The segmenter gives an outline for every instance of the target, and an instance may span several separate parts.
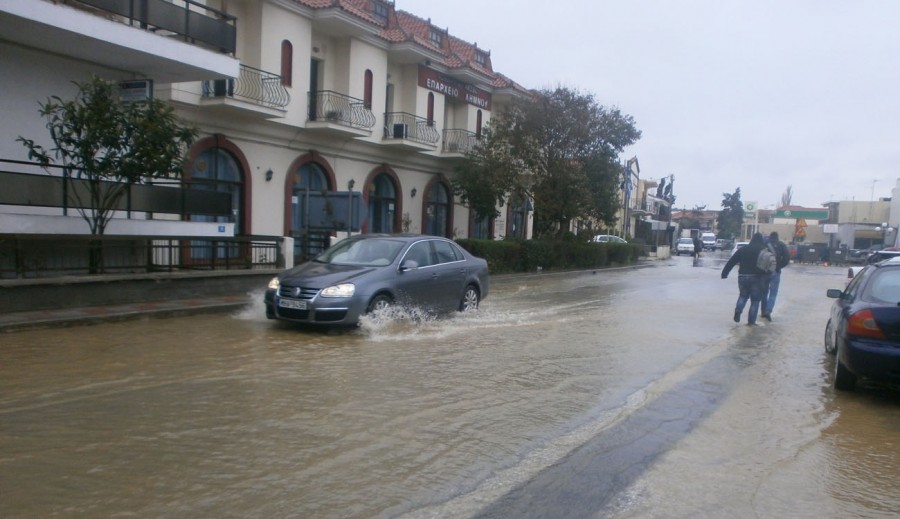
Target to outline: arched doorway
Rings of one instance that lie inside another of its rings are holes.
[[[330,233],[309,228],[310,217],[309,213],[310,203],[309,198],[311,193],[315,193],[332,190],[330,184],[330,174],[324,165],[314,160],[308,160],[297,165],[289,176],[289,205],[288,209],[289,223],[288,235],[294,238],[294,252],[295,262],[299,262],[315,256],[326,249],[329,241]]]
[[[376,175],[369,185],[368,208],[368,233],[391,233],[396,232],[396,225],[399,208],[398,191],[394,178],[385,171]]]
[[[422,229],[424,233],[437,236],[447,237],[451,237],[452,200],[452,196],[449,188],[442,181],[436,181],[431,184],[426,193],[425,204]]]

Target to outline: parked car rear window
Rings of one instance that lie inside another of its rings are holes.
[[[871,274],[872,280],[866,285],[866,289],[861,298],[862,300],[875,303],[886,304],[896,304],[900,303],[900,268],[883,268],[874,270]]]

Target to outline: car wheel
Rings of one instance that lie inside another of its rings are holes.
[[[466,287],[466,288],[459,306],[459,311],[464,312],[472,311],[477,309],[480,301],[480,295],[477,289],[473,284]]]
[[[830,318],[826,325],[824,340],[825,351],[832,356],[836,355],[836,347],[833,326],[832,320],[831,322]]]
[[[839,359],[835,359],[835,371],[833,385],[835,389],[843,391],[854,391],[857,379],[857,378]]]
[[[392,299],[388,296],[384,294],[378,294],[369,304],[366,313],[384,310],[384,309],[389,307],[393,303]]]

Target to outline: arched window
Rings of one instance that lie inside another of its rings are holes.
[[[427,122],[428,126],[434,126],[434,107],[435,97],[433,93],[429,92],[427,102]]]
[[[450,231],[450,221],[451,199],[448,188],[441,182],[436,182],[428,189],[425,211],[425,215],[424,230],[426,234],[438,236],[449,237]]]
[[[523,239],[526,238],[527,207],[527,203],[519,197],[511,200],[508,206],[508,216],[507,237]]]
[[[292,54],[293,54],[291,41],[283,40],[281,46],[281,83],[285,86],[292,86]]]
[[[373,75],[372,71],[367,69],[364,76],[364,108],[368,109],[372,109],[373,93]]]
[[[234,223],[234,235],[242,235],[242,211],[244,199],[244,181],[240,166],[234,156],[223,148],[213,147],[202,151],[193,162],[190,175],[189,189],[203,190],[229,194],[231,198],[231,215],[190,215],[189,221],[202,222]],[[210,260],[214,251],[217,259],[238,258],[241,254],[236,244],[231,246],[221,245],[213,251],[209,241],[191,241],[190,257],[197,260]]]
[[[390,176],[386,174],[380,174],[374,179],[370,188],[370,194],[368,200],[369,215],[368,216],[368,230],[372,233],[391,233],[395,231],[394,226],[397,208],[397,190]]]
[[[481,139],[482,133],[482,125],[483,121],[482,119],[483,115],[481,110],[478,110],[476,116],[476,139]]]
[[[241,234],[241,212],[243,205],[243,176],[237,161],[229,152],[221,148],[214,147],[204,150],[194,161],[192,165],[190,189],[197,189],[228,193],[231,195],[231,201],[232,214],[228,216],[192,215],[190,221],[234,223],[235,227],[235,234]]]
[[[469,237],[475,239],[493,239],[493,232],[494,220],[493,216],[483,217],[477,214],[474,210],[470,210],[470,230]]]

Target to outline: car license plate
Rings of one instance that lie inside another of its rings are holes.
[[[284,308],[302,310],[307,310],[307,302],[302,300],[284,299],[278,299],[278,306]]]

